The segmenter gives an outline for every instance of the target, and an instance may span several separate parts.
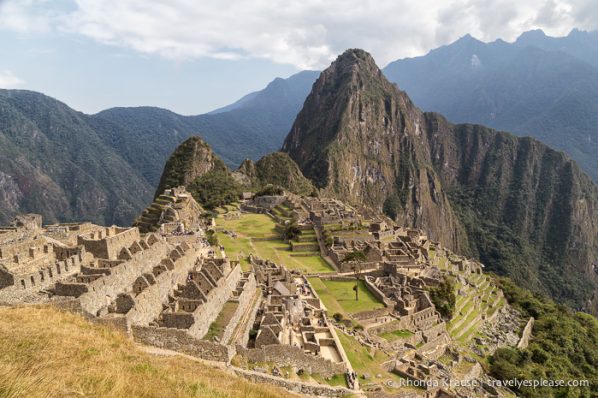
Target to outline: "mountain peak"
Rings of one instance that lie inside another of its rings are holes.
[[[337,61],[346,59],[349,60],[362,61],[375,63],[373,57],[367,51],[360,49],[356,48],[352,48],[346,50],[341,54],[337,57]]]
[[[545,33],[542,29],[535,29],[523,33],[516,39],[515,43],[517,44],[521,44],[532,43],[537,41],[546,39],[547,37]]]
[[[358,75],[375,75],[382,76],[382,73],[371,55],[366,51],[359,49],[348,49],[337,57],[327,69],[321,75],[325,80],[342,78],[341,79],[346,80],[346,78],[352,79]]]
[[[465,46],[467,47],[479,44],[484,44],[483,42],[477,39],[470,34],[468,33],[461,37],[451,44],[448,46]]]

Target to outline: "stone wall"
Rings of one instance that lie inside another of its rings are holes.
[[[408,330],[412,329],[410,323],[405,319],[397,319],[393,317],[391,321],[368,329],[368,332],[379,335],[387,332],[391,332],[399,330]]]
[[[237,345],[237,353],[241,355],[249,361],[254,362],[268,362],[275,363],[278,367],[293,366],[303,369],[309,373],[318,374],[324,377],[330,377],[336,374],[343,374],[346,370],[344,363],[334,363],[324,358],[305,353],[301,348],[287,345],[269,345],[258,348],[248,349]]]
[[[173,262],[169,259],[161,260],[171,262],[174,266],[173,270],[168,270],[161,273],[155,278],[155,283],[147,287],[134,297],[134,305],[126,315],[130,325],[147,325],[159,316],[163,309],[163,304],[168,304],[168,297],[173,288],[180,284],[184,284],[189,271],[194,267],[198,254],[195,249],[191,248],[184,252],[184,255]]]
[[[294,252],[310,252],[319,251],[319,245],[317,242],[311,243],[299,243],[291,241],[291,250]]]
[[[249,341],[249,334],[252,329],[259,309],[263,300],[262,294],[257,293],[259,294],[258,298],[255,302],[255,305],[251,308],[251,312],[248,318],[244,329],[242,332],[240,340],[235,343],[246,348]],[[230,342],[233,343],[235,342]]]
[[[317,397],[340,397],[352,394],[355,392],[343,387],[332,387],[324,385],[293,381],[263,373],[236,368],[232,369],[237,375],[246,379],[254,383],[266,383],[277,386],[296,393]]]
[[[82,264],[86,258],[84,247],[81,251],[63,260],[55,262],[39,268],[33,272],[18,274],[6,271],[0,269],[0,288],[5,287],[9,288],[12,295],[26,294],[33,291],[38,291],[49,287],[58,281],[61,281],[79,272]],[[0,296],[4,293],[2,288],[0,291]]]
[[[85,246],[86,250],[91,253],[97,258],[116,259],[123,248],[128,248],[135,242],[140,240],[139,231],[137,227],[125,229],[112,226],[104,229],[106,230],[92,231],[93,232],[78,237],[77,244]]]
[[[236,328],[239,321],[246,312],[254,310],[250,306],[256,292],[256,282],[253,272],[248,277],[239,296],[236,299],[238,305],[233,316],[231,318],[222,335],[221,342],[227,344],[231,338]]]
[[[220,283],[208,293],[206,302],[198,307],[193,313],[194,322],[188,330],[189,334],[197,338],[203,337],[207,332],[211,324],[217,317],[221,311],[225,303],[230,297],[241,277],[241,269],[240,265],[236,265],[228,274],[224,276]]]
[[[126,292],[139,276],[145,273],[151,273],[154,266],[157,265],[162,258],[166,257],[169,251],[169,247],[164,241],[159,240],[147,249],[139,251],[132,255],[131,259],[111,268],[109,274],[95,278],[88,283],[58,282],[56,285],[56,292],[60,295],[67,295],[78,296],[83,309],[91,314],[95,315],[99,314],[100,310],[106,308],[117,298],[118,294]]]
[[[384,317],[388,316],[392,312],[392,308],[385,307],[383,308],[373,310],[365,311],[360,312],[351,314],[351,317],[355,319],[356,320],[363,320]]]
[[[143,326],[131,326],[131,332],[134,340],[144,344],[166,349],[172,350],[206,360],[224,362],[228,363],[235,354],[235,348],[232,346],[228,346],[208,341],[198,339],[191,336],[184,330],[157,327]]]
[[[442,356],[445,352],[448,345],[451,341],[450,337],[445,333],[443,333],[436,338],[426,343],[419,347],[417,351],[424,354],[427,358],[435,360]]]
[[[422,334],[425,339],[426,342],[430,341],[434,339],[440,335],[446,332],[446,324],[442,321],[436,325],[424,330],[422,330]]]
[[[387,307],[394,308],[394,302],[387,297],[386,296],[383,292],[378,289],[372,281],[371,281],[369,276],[364,277],[364,282],[366,287],[378,300],[383,302]],[[374,279],[374,276],[370,277]]]
[[[535,321],[536,320],[532,317],[531,316],[523,330],[521,338],[517,345],[518,350],[519,349],[526,349],[529,344],[529,341],[531,337],[533,326]]]

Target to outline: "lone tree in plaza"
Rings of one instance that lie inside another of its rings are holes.
[[[357,250],[350,253],[349,252],[341,262],[352,263],[352,266],[355,278],[355,284],[353,288],[355,292],[356,302],[360,299],[358,294],[359,292],[358,283],[361,272],[361,262],[365,261],[366,257],[362,251]]]

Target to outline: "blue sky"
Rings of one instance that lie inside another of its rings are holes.
[[[35,90],[56,98],[83,112],[92,113],[111,107],[148,105],[162,107],[184,114],[200,114],[228,104],[248,93],[262,88],[276,76],[286,77],[300,70],[293,65],[276,63],[263,59],[242,59],[233,61],[209,58],[174,60],[154,55],[142,54],[132,50],[103,44],[82,36],[57,33],[44,34],[3,31],[0,36],[0,71],[9,71],[19,81],[10,88]]]
[[[590,0],[451,0],[439,2],[435,0],[260,0],[38,0],[0,0],[0,88],[19,88],[39,91],[64,101],[75,109],[90,113],[111,107],[148,105],[164,107],[183,114],[199,114],[231,103],[247,93],[260,89],[276,77],[285,77],[304,69],[323,69],[346,48],[359,47],[371,52],[381,67],[398,58],[424,54],[431,49],[451,42],[468,33],[484,41],[498,39],[513,40],[523,31],[539,28],[554,36],[565,35],[574,27],[593,31],[598,20],[598,7]]]

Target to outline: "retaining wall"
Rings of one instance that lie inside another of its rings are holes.
[[[232,369],[237,375],[255,383],[266,383],[277,386],[296,393],[317,397],[340,397],[355,393],[354,391],[341,387],[333,387],[322,385],[289,380],[279,377],[277,377],[263,373],[236,368]]]
[[[271,362],[280,367],[291,366],[295,366],[303,369],[309,373],[321,374],[324,377],[330,377],[336,374],[341,374],[346,371],[344,363],[334,363],[329,360],[306,353],[300,348],[287,345],[269,345],[258,348],[248,349],[237,345],[237,353],[244,357],[249,361],[254,362]]]
[[[251,310],[250,306],[256,291],[256,281],[253,273],[250,273],[247,281],[243,287],[243,291],[238,298],[238,305],[234,314],[225,329],[221,339],[221,343],[228,343],[234,332],[240,319],[242,318],[245,313]]]
[[[131,326],[131,332],[134,340],[144,344],[151,345],[157,347],[176,351],[199,358],[206,360],[224,362],[228,363],[235,354],[235,347],[202,340],[190,336],[186,331],[178,329],[156,327],[144,326]]]

